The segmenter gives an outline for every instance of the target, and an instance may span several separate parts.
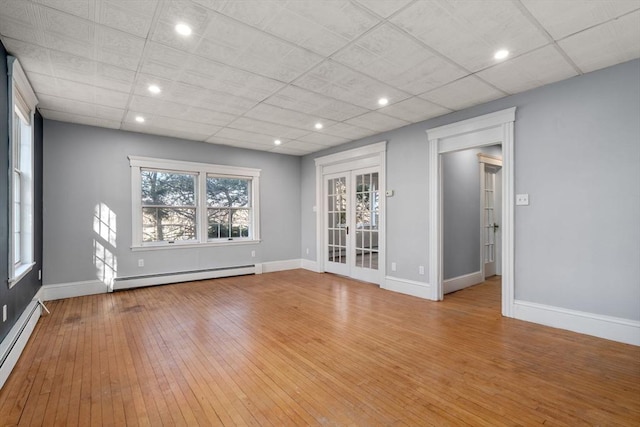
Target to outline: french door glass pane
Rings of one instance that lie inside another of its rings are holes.
[[[347,237],[346,233],[347,221],[347,198],[346,177],[341,177],[327,180],[327,204],[328,208],[327,217],[327,229],[328,261],[337,263],[346,264],[347,260]]]
[[[356,202],[355,206],[356,234],[355,242],[356,256],[356,266],[361,268],[374,269],[378,270],[378,238],[379,206],[379,199],[378,172],[362,174],[356,176]]]

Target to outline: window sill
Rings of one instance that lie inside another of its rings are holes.
[[[9,279],[9,288],[12,288],[14,286],[23,278],[30,272],[35,264],[35,262],[31,262],[33,263],[20,265],[19,267],[15,268],[14,273],[14,277]]]
[[[219,242],[193,243],[188,243],[158,244],[145,246],[141,245],[132,245],[131,250],[135,252],[140,251],[168,250],[177,249],[196,249],[210,247],[218,247],[259,244],[262,240],[258,239],[259,240],[235,240]]]

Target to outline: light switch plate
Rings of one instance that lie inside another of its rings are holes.
[[[516,194],[516,205],[519,206],[528,206],[529,204],[529,195],[527,194]]]

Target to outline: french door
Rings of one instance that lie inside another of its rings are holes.
[[[380,277],[379,267],[380,253],[381,212],[380,205],[380,172],[378,167],[366,168],[324,175],[324,214],[325,218],[324,271],[352,277],[364,281],[379,283]]]
[[[484,278],[498,274],[502,274],[497,269],[497,258],[499,255],[497,251],[497,245],[499,241],[499,227],[498,220],[500,212],[500,207],[496,200],[498,195],[496,193],[496,175],[501,168],[502,164],[501,159],[491,157],[484,155],[479,155],[480,163],[481,197],[481,256],[482,270]]]

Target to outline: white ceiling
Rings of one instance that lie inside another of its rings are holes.
[[[612,65],[640,57],[640,0],[191,0],[0,0],[0,38],[9,52],[19,58],[39,98],[39,109],[45,118],[295,155],[302,155]],[[194,32],[186,38],[173,30],[179,21],[190,25]],[[493,53],[503,47],[512,53],[505,61],[494,60]],[[151,83],[163,89],[155,96],[147,89]],[[378,107],[377,99],[387,96],[390,105]],[[147,118],[143,124],[134,121],[137,115]],[[324,123],[323,130],[313,128],[316,122]],[[273,145],[277,137],[283,145]]]

